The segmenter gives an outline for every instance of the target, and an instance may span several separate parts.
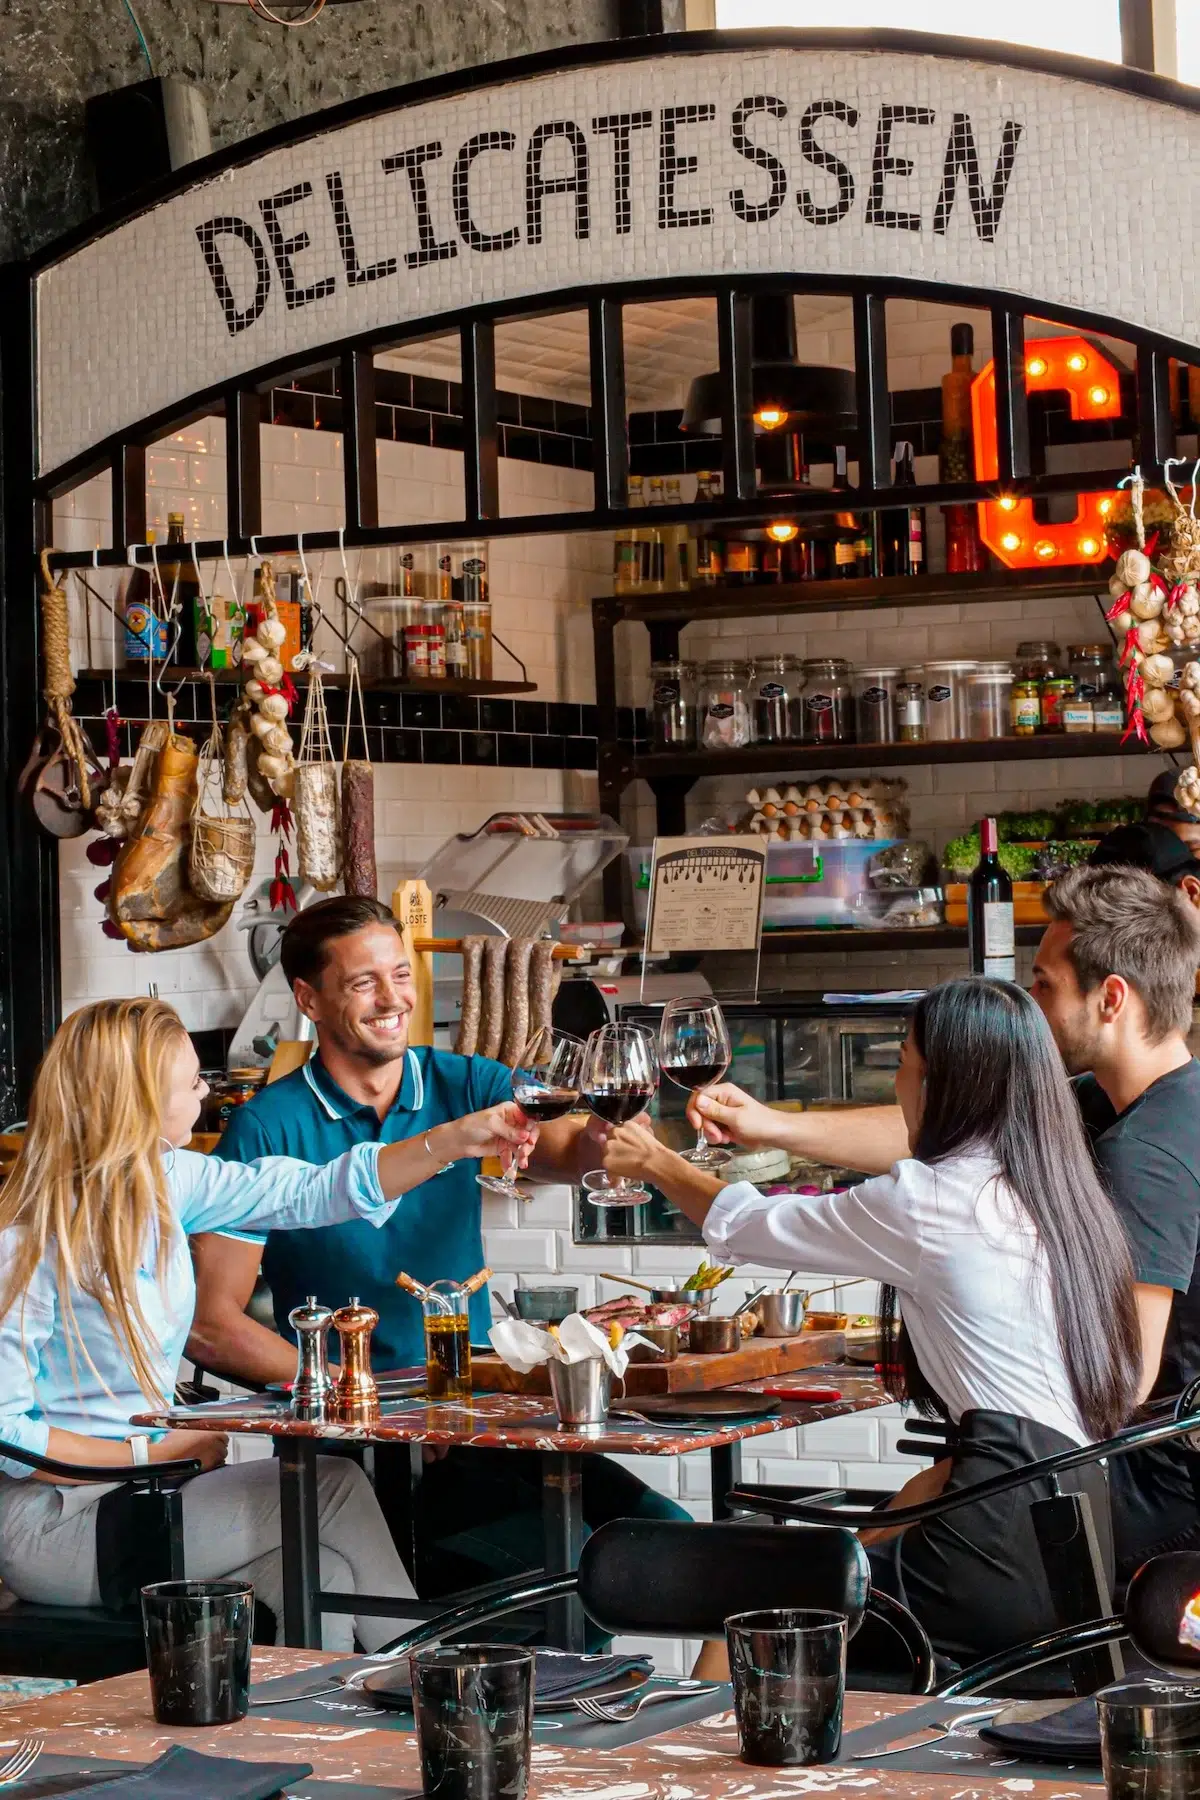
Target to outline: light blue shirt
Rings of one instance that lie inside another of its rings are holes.
[[[157,1233],[146,1245],[137,1274],[138,1292],[149,1335],[156,1377],[166,1398],[171,1396],[194,1313],[195,1281],[186,1235],[236,1226],[259,1230],[318,1227],[361,1219],[382,1226],[398,1204],[383,1197],[377,1170],[380,1144],[364,1143],[322,1167],[284,1157],[265,1157],[244,1165],[181,1150],[172,1151],[166,1166],[167,1195],[175,1222],[163,1273],[159,1276]],[[98,1301],[76,1288],[71,1296],[76,1326],[70,1334],[60,1312],[54,1252],[40,1262],[27,1289],[0,1322],[0,1441],[46,1455],[50,1428],[119,1440],[128,1436],[130,1416],[148,1406]],[[0,1267],[14,1254],[16,1230],[0,1233]],[[25,1466],[0,1457],[0,1473],[21,1479],[33,1473]]]

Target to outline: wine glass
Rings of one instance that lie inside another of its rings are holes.
[[[657,1082],[655,1037],[644,1027],[628,1024],[608,1024],[591,1033],[585,1048],[582,1078],[583,1099],[590,1110],[608,1124],[625,1123],[639,1115],[653,1098]],[[621,1178],[614,1183],[603,1169],[586,1173],[582,1185],[591,1203],[602,1207],[640,1205],[651,1198],[648,1188]]]
[[[731,1061],[731,1047],[727,1026],[719,1002],[712,995],[683,997],[671,1000],[664,1006],[658,1041],[659,1062],[663,1074],[677,1086],[694,1092],[723,1080]],[[683,1153],[685,1161],[704,1169],[718,1169],[731,1159],[731,1150],[708,1143],[701,1127],[695,1147]]]
[[[549,1027],[541,1027],[525,1044],[513,1073],[513,1098],[529,1120],[541,1124],[564,1115],[578,1106],[584,1046],[579,1039]],[[503,1176],[479,1175],[476,1181],[488,1192],[503,1198],[521,1199],[522,1195],[513,1178],[513,1157],[510,1150]]]

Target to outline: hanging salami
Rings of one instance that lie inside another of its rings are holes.
[[[500,1050],[504,1032],[505,967],[509,944],[506,938],[489,936],[484,940],[482,1004],[477,1053],[483,1056],[495,1058]]]
[[[343,883],[345,893],[356,897],[377,898],[378,880],[376,867],[373,768],[367,756],[368,744],[362,689],[357,658],[352,655],[348,658],[350,667],[345,746],[341,783],[341,807]],[[356,698],[364,747],[364,759],[349,757],[353,710]]]
[[[525,936],[509,940],[506,968],[504,1006],[504,1028],[498,1059],[511,1068],[517,1066],[529,1037],[530,1013],[529,979],[533,940]]]
[[[458,1054],[469,1056],[475,1054],[479,1040],[482,1006],[482,986],[484,937],[470,934],[462,939],[462,960],[463,964],[461,1014],[455,1049]]]
[[[313,656],[308,660],[309,682],[299,754],[295,769],[294,806],[299,874],[321,892],[328,892],[336,887],[341,870],[341,826],[336,767],[333,758],[320,662]]]

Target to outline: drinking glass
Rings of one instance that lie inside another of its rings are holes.
[[[534,1653],[519,1646],[474,1645],[460,1648],[446,1647],[416,1652],[410,1657],[414,1712],[420,1755],[423,1793],[437,1800],[526,1800],[529,1785],[534,1691]]]
[[[1106,1790],[1110,1800],[1200,1800],[1200,1688],[1149,1679],[1112,1686],[1096,1696]]]
[[[760,1766],[789,1766],[832,1762],[840,1749],[846,1666],[847,1620],[844,1615],[825,1611],[780,1609],[737,1614],[724,1621],[743,1762]]]
[[[579,1039],[549,1027],[541,1027],[526,1043],[513,1073],[513,1097],[529,1120],[542,1124],[563,1116],[578,1106],[584,1046]],[[514,1159],[510,1151],[503,1176],[479,1175],[476,1181],[488,1192],[509,1199],[522,1199],[521,1193],[513,1178]]]
[[[607,1024],[591,1034],[585,1047],[582,1076],[583,1099],[591,1112],[609,1124],[625,1123],[639,1115],[651,1101],[657,1085],[656,1044],[653,1035],[644,1027],[628,1024]],[[591,1203],[602,1207],[640,1205],[652,1198],[646,1186],[620,1178],[614,1183],[603,1169],[586,1173],[582,1185]]]
[[[247,1716],[254,1609],[254,1589],[243,1581],[176,1581],[155,1583],[141,1588],[141,1608],[154,1717],[159,1723],[172,1726],[196,1726],[229,1723]]]
[[[662,1073],[677,1086],[694,1092],[722,1081],[731,1063],[731,1046],[727,1027],[720,1004],[713,995],[675,998],[665,1004],[659,1031],[659,1062]],[[694,1148],[683,1153],[684,1160],[700,1168],[713,1169],[723,1166],[732,1156],[730,1149],[709,1144],[701,1127]]]

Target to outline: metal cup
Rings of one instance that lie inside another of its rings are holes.
[[[772,1338],[786,1338],[799,1334],[804,1322],[807,1298],[801,1289],[766,1291],[755,1302],[755,1309],[759,1316],[762,1335]]]
[[[601,1432],[607,1419],[611,1396],[612,1372],[602,1358],[596,1357],[573,1363],[550,1361],[549,1366],[551,1391],[560,1427],[594,1435]]]

